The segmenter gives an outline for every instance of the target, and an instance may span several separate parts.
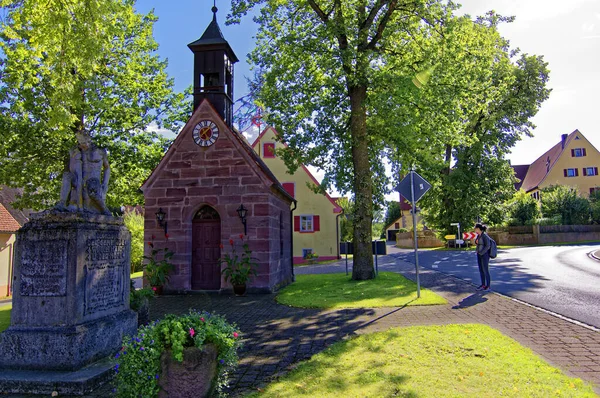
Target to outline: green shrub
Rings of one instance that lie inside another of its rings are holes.
[[[142,263],[144,248],[144,216],[136,211],[135,210],[125,213],[123,217],[125,226],[127,227],[131,234],[131,273],[137,272],[142,270]]]
[[[549,218],[560,217],[562,225],[581,225],[588,224],[590,219],[590,203],[587,198],[580,197],[577,189],[567,186],[557,185],[542,189],[541,199],[542,201],[542,215]]]
[[[523,190],[518,190],[508,204],[508,214],[510,218],[509,225],[513,226],[530,225],[535,222],[537,218],[539,218],[541,214],[539,204],[537,200]]]
[[[115,367],[118,397],[156,397],[159,391],[158,382],[160,375],[160,355],[167,350],[171,350],[175,360],[183,361],[183,351],[185,347],[194,347],[202,348],[203,344],[212,343],[217,347],[217,379],[216,388],[219,393],[227,386],[227,373],[236,366],[238,361],[237,351],[240,346],[240,336],[235,325],[228,323],[223,317],[205,312],[190,311],[188,315],[178,316],[170,314],[164,318],[149,325],[140,327],[136,336],[126,338],[120,352],[116,354],[117,363]]]

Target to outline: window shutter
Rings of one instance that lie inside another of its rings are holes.
[[[294,231],[300,231],[300,216],[294,216]]]
[[[575,170],[575,176],[578,176],[578,168],[573,169]]]
[[[295,198],[295,184],[293,183],[283,183],[282,185],[285,191],[293,197]]]
[[[598,175],[598,168],[596,167],[594,167],[594,175]]]
[[[582,156],[586,156],[586,149],[584,148],[582,148]]]
[[[320,216],[316,215],[313,216],[314,230],[315,232],[320,231]]]
[[[575,157],[575,150],[573,149],[571,149],[571,156],[574,157]]]
[[[562,170],[564,171],[564,177],[567,177],[568,176],[568,172],[567,169]]]
[[[583,170],[583,176],[587,176],[587,168],[584,167],[582,170]]]

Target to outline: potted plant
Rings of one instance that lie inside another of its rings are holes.
[[[233,239],[228,240],[232,249],[232,253],[227,253],[220,261],[226,265],[222,270],[225,280],[231,283],[233,288],[234,294],[241,296],[245,295],[247,282],[252,276],[256,276],[256,268],[258,265],[255,258],[251,256],[252,253],[247,242],[244,242],[244,235],[240,233],[240,238],[243,243],[243,251],[240,256],[237,253],[235,248]],[[223,249],[223,245],[221,243],[221,249]]]
[[[190,310],[189,314],[181,316],[170,314],[160,320],[139,328],[136,336],[125,338],[121,349],[115,356],[117,363],[114,368],[116,375],[116,391],[118,397],[185,397],[189,396],[204,397],[221,393],[228,382],[227,374],[237,365],[238,360],[237,351],[241,344],[239,333],[235,325],[228,323],[223,317],[205,312]]]
[[[159,295],[162,294],[163,286],[169,279],[169,272],[173,269],[173,265],[169,261],[172,257],[175,254],[167,248],[159,249],[154,248],[153,242],[148,242],[148,244],[151,248],[151,256],[143,256],[148,262],[145,266],[144,275],[155,294]],[[162,256],[161,260],[157,259]]]
[[[315,253],[310,252],[306,254],[306,257],[305,257],[309,264],[314,264],[318,261],[318,257],[320,257]]]
[[[130,308],[138,314],[138,327],[147,324],[149,321],[149,298],[153,296],[154,294],[153,290],[148,288],[135,289],[133,280],[131,280],[130,295]]]

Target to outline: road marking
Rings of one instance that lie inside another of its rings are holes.
[[[435,261],[434,264],[438,264],[442,262],[440,261]]]
[[[466,267],[469,265],[465,264],[458,264],[455,266],[460,267]]]
[[[444,257],[443,259],[442,257],[442,261],[446,261],[450,258],[447,257]]]
[[[438,268],[438,265],[437,264],[433,264],[432,267],[433,268]]]

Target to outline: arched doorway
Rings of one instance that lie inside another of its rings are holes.
[[[219,259],[221,255],[220,247],[221,239],[221,221],[218,212],[210,206],[203,206],[196,214],[193,220],[192,241],[192,290],[216,290],[220,289],[221,276]]]

